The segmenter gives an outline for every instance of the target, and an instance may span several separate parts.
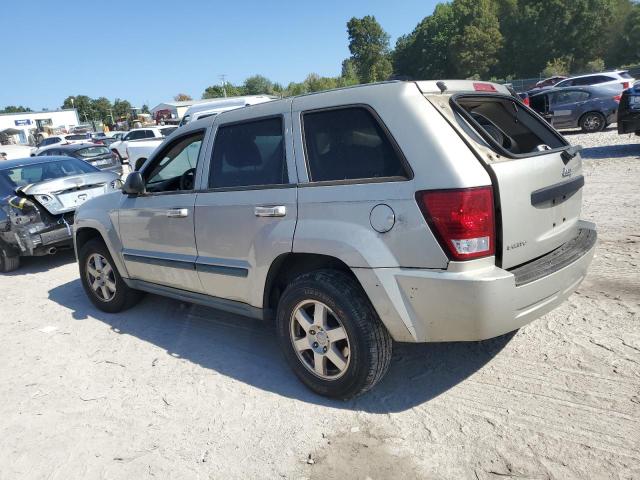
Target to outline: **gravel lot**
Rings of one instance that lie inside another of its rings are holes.
[[[0,331],[5,345],[0,354],[0,479],[286,478],[536,478],[640,478],[640,227],[640,137],[622,136],[611,130],[593,135],[566,132],[571,142],[584,145],[586,185],[584,217],[599,223],[599,246],[590,274],[579,289],[563,306],[515,333],[485,342],[397,346],[389,374],[372,393],[348,403],[329,401],[309,393],[290,373],[280,354],[269,326],[151,295],[126,314],[108,315],[95,310],[83,295],[72,254],[25,260],[22,270],[0,277],[1,304]]]

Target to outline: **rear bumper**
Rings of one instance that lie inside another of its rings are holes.
[[[39,256],[48,254],[53,248],[69,247],[73,245],[72,230],[72,226],[63,224],[47,230],[31,233],[26,229],[19,229],[13,232],[10,245],[13,247],[18,255],[27,256]]]
[[[354,269],[382,320],[395,340],[413,342],[473,341],[491,338],[517,329],[552,310],[574,292],[585,276],[594,254],[596,243],[595,225],[580,221],[582,240],[570,245],[562,251],[563,247],[525,266],[509,271],[496,267],[491,259],[476,264],[477,268],[467,269],[471,264],[456,264],[460,271],[444,271],[396,268],[390,269]]]

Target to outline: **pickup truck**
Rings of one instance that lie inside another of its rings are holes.
[[[164,140],[164,138],[153,138],[151,139],[147,139],[130,142],[126,150],[126,154],[128,158],[128,162],[132,166],[133,170],[139,170],[147,159]]]
[[[117,155],[121,163],[128,162],[127,148],[132,141],[144,140],[156,138],[163,139],[178,128],[174,126],[167,126],[165,127],[147,127],[130,130],[119,142],[115,142],[110,145],[111,150]]]

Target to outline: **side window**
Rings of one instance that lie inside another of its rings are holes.
[[[143,132],[141,131],[132,131],[125,136],[125,140],[135,140],[143,138]]]
[[[144,133],[144,138],[154,138],[155,136],[153,131],[151,130],[145,130]]]
[[[306,152],[310,181],[322,181],[351,180],[396,177],[408,177],[399,153],[393,146],[390,140],[378,121],[368,109],[361,107],[350,107],[332,110],[303,113],[303,120]]]
[[[171,145],[157,158],[154,165],[145,170],[146,185],[149,192],[181,191],[192,190],[193,186],[198,157],[204,136],[204,132],[198,132],[198,133],[184,137]]]
[[[209,178],[209,188],[274,185],[287,184],[288,178],[286,161],[282,118],[278,117],[218,127],[211,162]]]
[[[581,91],[573,90],[575,91],[570,91],[558,92],[555,97],[554,104],[566,104],[579,102],[587,100],[589,97],[589,93]]]

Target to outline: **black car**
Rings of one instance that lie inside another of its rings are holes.
[[[68,156],[83,160],[103,171],[111,171],[122,175],[122,165],[116,156],[110,150],[108,146],[90,143],[80,143],[82,144],[61,145],[47,149],[38,154],[38,156]]]
[[[617,126],[619,134],[635,133],[635,134],[640,136],[640,82],[636,82],[634,86],[624,91],[621,96],[617,117]]]

